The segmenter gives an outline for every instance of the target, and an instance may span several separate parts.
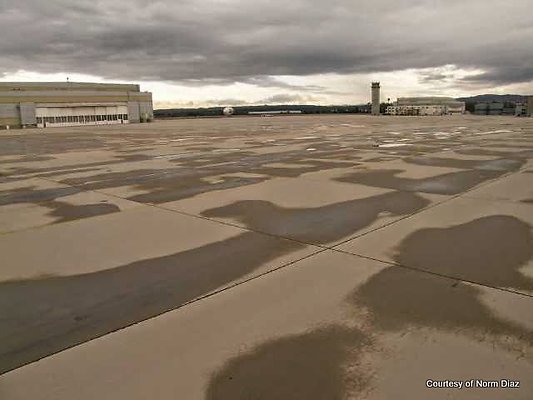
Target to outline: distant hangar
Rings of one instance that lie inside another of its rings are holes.
[[[0,82],[0,129],[32,127],[45,127],[116,124],[147,122],[153,119],[153,109],[152,94],[148,92],[141,92],[138,84],[105,84],[99,83],[53,82]]]

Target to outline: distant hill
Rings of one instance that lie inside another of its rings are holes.
[[[513,94],[497,95],[499,94],[483,94],[469,97],[465,97],[457,98],[457,100],[462,101],[466,103],[489,102],[499,102],[522,103],[527,102],[527,97],[525,96]]]
[[[297,105],[292,104],[288,105],[275,105],[245,106],[234,106],[235,115],[245,115],[249,112],[264,112],[280,110],[293,111],[300,111],[304,114],[318,114],[341,113],[370,113],[370,105],[333,105],[329,106],[307,105]],[[211,116],[218,116],[222,115],[223,107],[210,107],[208,108],[188,108],[160,109],[154,110],[155,117],[161,118],[184,117]]]

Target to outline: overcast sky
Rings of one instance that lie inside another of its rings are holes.
[[[301,102],[323,104],[351,104],[369,102],[371,79],[382,81],[382,96],[393,98],[406,95],[463,95],[483,93],[533,93],[533,0],[400,0],[191,0],[159,1],[115,0],[111,1],[85,0],[0,0],[0,80],[74,80],[139,82],[143,89],[153,91],[155,107]]]

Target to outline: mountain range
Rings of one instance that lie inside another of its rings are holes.
[[[462,101],[466,103],[489,102],[504,102],[519,103],[523,103],[527,102],[527,96],[512,94],[506,94],[502,95],[494,94],[483,94],[479,95],[466,97],[457,98],[457,100]]]

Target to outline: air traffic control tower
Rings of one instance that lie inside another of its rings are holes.
[[[371,111],[372,115],[379,115],[380,113],[380,82],[372,82],[371,89],[372,104]]]

